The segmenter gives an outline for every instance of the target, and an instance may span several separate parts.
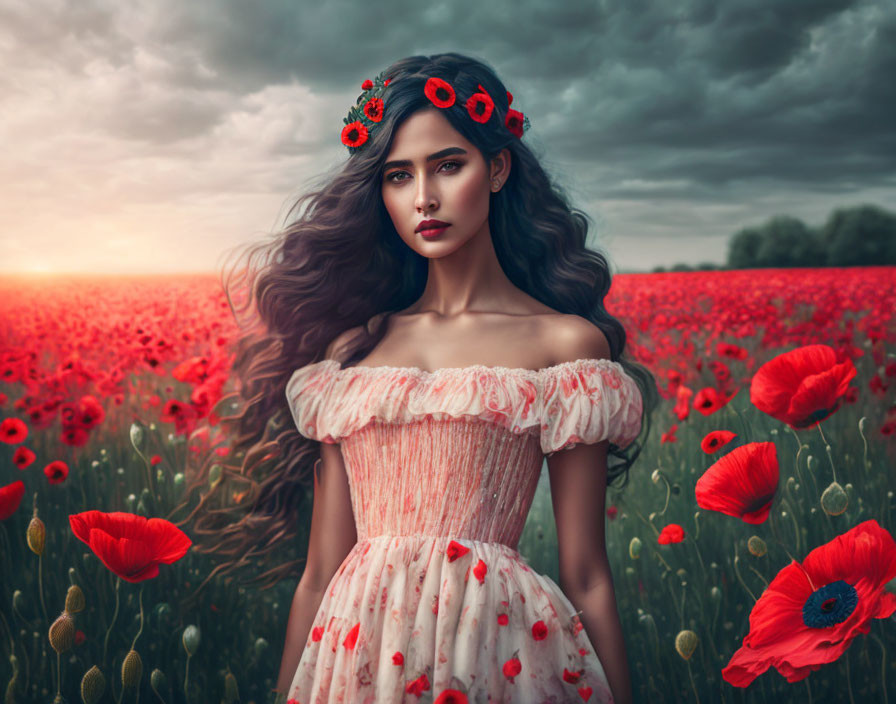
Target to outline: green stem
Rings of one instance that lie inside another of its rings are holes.
[[[735,573],[738,580],[742,586],[752,599],[754,603],[758,600],[753,593],[746,584],[741,575],[738,565],[740,559],[737,550],[737,541],[734,545],[735,549],[735,555],[733,563]]]
[[[860,422],[859,427],[859,432],[862,438],[864,447],[863,452],[863,474],[867,476],[869,472],[870,467],[868,461],[868,445],[867,440],[863,431]]]
[[[135,650],[136,645],[137,641],[141,634],[143,629],[144,621],[144,612],[142,603],[143,585],[142,581],[139,592],[140,625],[139,629],[133,641],[131,646],[131,650]]]
[[[49,623],[43,592],[42,577],[42,555],[38,555],[39,566],[38,583],[38,590],[45,624]]]
[[[186,701],[190,701],[189,693],[188,689],[189,673],[189,667],[191,656],[188,652],[185,671],[184,690]]]
[[[875,634],[869,632],[870,637],[874,639],[880,647],[882,652],[881,673],[881,677],[883,697],[884,704],[888,704],[886,681],[886,647],[882,640],[878,638]]]
[[[836,471],[832,456],[832,449],[830,445],[827,441],[824,435],[822,429],[820,421],[817,425],[820,434],[825,445],[825,450],[832,468],[833,481],[837,483]]]
[[[846,671],[846,675],[847,689],[849,696],[850,704],[855,704],[852,690],[850,673],[849,660],[849,655],[848,651],[844,653],[844,660]]]
[[[119,607],[119,590],[121,582],[120,577],[116,577],[115,594],[116,597],[115,606],[112,619],[107,630],[104,642],[103,658],[102,662],[105,664],[106,660],[109,640],[112,628],[117,618]]]
[[[699,697],[696,686],[694,680],[691,666],[689,659],[687,662],[688,671],[690,680],[697,704],[699,704]]]

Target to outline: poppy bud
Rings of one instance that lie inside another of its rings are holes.
[[[74,621],[71,616],[67,611],[63,611],[62,613],[51,626],[49,630],[49,642],[58,655],[72,648],[75,634]]]
[[[717,586],[713,586],[710,591],[710,596],[713,602],[718,602],[721,600],[722,594],[721,590]]]
[[[633,537],[630,542],[629,548],[629,552],[631,559],[639,559],[642,546],[642,541],[637,537]]]
[[[201,634],[199,628],[194,625],[190,625],[185,628],[182,638],[183,645],[188,655],[190,656],[194,655],[198,648],[200,642]]]
[[[225,704],[232,704],[235,702],[239,701],[239,694],[237,681],[232,672],[228,672],[225,677],[224,686],[224,700]]]
[[[82,611],[85,607],[85,598],[83,592],[79,586],[75,585],[71,585],[68,590],[66,597],[65,607],[65,611],[73,614]]]
[[[13,599],[12,601],[14,610],[21,612],[24,606],[24,600],[23,593],[18,589],[13,592]]]
[[[261,637],[260,637],[255,641],[254,648],[257,657],[261,657],[267,650],[269,646],[269,644],[267,640]]]
[[[185,484],[185,480],[183,472],[179,472],[174,475],[173,484],[176,496],[180,496],[183,491]]]
[[[866,427],[867,421],[866,417],[863,416],[859,421],[858,424],[859,429],[861,433],[864,433]]]
[[[656,484],[660,482],[662,475],[662,474],[659,469],[655,469],[652,473],[651,478],[652,482]]]
[[[756,557],[761,557],[767,554],[767,546],[764,540],[758,536],[754,535],[749,538],[747,545],[749,552]]]
[[[46,528],[42,520],[35,515],[29,524],[26,535],[28,547],[38,556],[42,556],[45,548]]]
[[[698,638],[696,633],[691,630],[682,630],[677,635],[675,639],[675,648],[679,655],[685,660],[689,660],[698,645]]]
[[[814,473],[818,468],[818,459],[811,455],[807,455],[807,465],[809,470]]]
[[[151,687],[161,700],[161,690],[168,689],[167,678],[163,671],[162,671],[157,668],[152,671],[150,679]]]
[[[105,679],[102,673],[98,667],[94,665],[84,675],[81,682],[81,698],[85,704],[96,704],[101,698],[105,689]]]
[[[144,432],[142,426],[136,422],[131,425],[129,434],[131,443],[138,452],[142,452],[144,437]]]
[[[824,511],[829,515],[834,516],[839,515],[845,512],[848,506],[848,497],[843,488],[838,482],[832,482],[821,495],[821,505]]]
[[[136,650],[130,650],[123,661],[121,673],[123,687],[138,687],[142,676],[142,671],[143,667],[141,658]]]

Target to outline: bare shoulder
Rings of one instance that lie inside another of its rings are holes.
[[[545,316],[543,339],[547,341],[556,364],[568,361],[575,361],[579,359],[611,359],[611,349],[606,336],[600,328],[590,321],[580,316],[572,314]]]

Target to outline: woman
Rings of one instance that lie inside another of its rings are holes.
[[[303,197],[311,206],[267,248],[272,260],[255,272],[252,289],[264,330],[246,332],[235,366],[247,406],[238,418],[242,473],[274,456],[282,459],[254,496],[253,513],[237,526],[211,526],[219,551],[268,553],[293,522],[302,476],[314,464],[314,498],[307,561],[292,603],[276,690],[291,702],[631,701],[629,671],[604,540],[604,504],[607,484],[619,478],[624,486],[658,399],[653,378],[644,367],[624,358],[625,330],[602,306],[611,279],[605,258],[585,247],[587,219],[569,206],[521,137],[529,124],[496,74],[480,61],[451,53],[402,59],[365,84],[340,133],[351,156],[329,183]],[[558,534],[560,585],[533,571],[515,549],[547,455]],[[282,426],[284,405],[295,424]]]

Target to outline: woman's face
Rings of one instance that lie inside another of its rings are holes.
[[[488,218],[491,192],[490,169],[479,150],[454,129],[438,108],[429,108],[413,114],[396,131],[382,174],[381,192],[385,206],[400,237],[413,250],[426,257],[440,257],[450,253],[477,235],[484,233],[488,236]],[[426,237],[416,229],[424,220],[438,220],[450,225],[436,236]],[[506,179],[506,171],[495,169],[502,185]],[[509,172],[509,151],[505,150],[506,168]]]

